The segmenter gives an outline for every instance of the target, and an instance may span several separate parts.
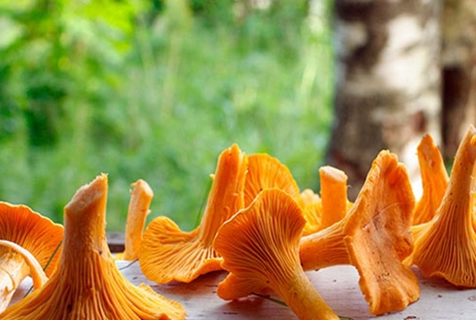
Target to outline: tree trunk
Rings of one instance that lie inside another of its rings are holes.
[[[400,160],[406,164],[411,177],[415,177],[414,185],[420,189],[418,163],[416,157],[416,147],[424,133],[429,132],[438,143],[440,139],[440,80],[439,51],[440,45],[439,20],[441,7],[438,1],[411,0],[407,1],[373,0],[365,1],[335,0],[335,8],[336,76],[336,93],[334,105],[334,121],[326,162],[345,171],[349,178],[349,199],[354,199],[359,191],[373,160],[381,149],[388,149],[398,155]]]
[[[442,29],[442,38],[443,42],[442,52],[443,74],[443,107],[442,128],[444,157],[447,161],[452,160],[461,140],[469,125],[476,122],[476,40],[476,2],[472,0],[444,0],[444,15]]]

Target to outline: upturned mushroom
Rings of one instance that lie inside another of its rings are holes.
[[[471,124],[459,145],[455,157],[447,188],[441,203],[432,219],[421,226],[421,230],[415,234],[414,251],[407,261],[409,265],[416,264],[426,277],[434,276],[443,278],[454,285],[464,287],[476,287],[476,239],[474,215],[474,173],[476,158],[476,130]]]
[[[132,285],[120,272],[117,268],[107,245],[105,229],[105,216],[107,193],[107,175],[100,175],[91,183],[80,188],[64,209],[64,233],[63,248],[57,269],[43,287],[35,291],[20,301],[6,309],[0,316],[2,320],[13,319],[178,319],[185,319],[185,311],[181,305],[158,294],[149,287]]]
[[[412,270],[403,264],[402,260],[409,256],[413,248],[411,229],[411,217],[415,201],[413,193],[405,166],[397,161],[397,156],[383,149],[374,161],[361,190],[355,202],[343,219],[327,228],[302,238],[300,246],[300,258],[304,270],[318,269],[339,264],[350,264],[356,267],[360,276],[359,284],[362,292],[369,304],[369,311],[373,314],[378,315],[402,309],[419,298],[419,288],[417,279]]]
[[[43,269],[48,277],[56,267],[59,256],[59,249],[63,236],[63,226],[55,223],[24,205],[14,205],[4,202],[0,202],[0,237],[3,241],[0,247],[0,312],[6,308],[19,284],[31,273],[35,286],[37,290],[44,282],[46,278],[43,274]]]
[[[329,305],[325,302],[306,275],[300,264],[299,257],[299,245],[302,232],[305,222],[301,207],[294,201],[290,195],[278,189],[264,189],[256,198],[249,207],[242,210],[222,225],[214,241],[215,250],[223,257],[222,267],[230,273],[218,286],[217,295],[226,300],[238,299],[256,293],[264,293],[270,289],[280,296],[300,319],[339,319]]]
[[[125,237],[124,252],[116,254],[115,259],[118,260],[134,260],[138,259],[138,254],[142,237],[143,230],[146,222],[146,218],[150,211],[149,209],[151,201],[153,197],[153,192],[147,182],[139,178],[135,183],[131,184],[134,188],[131,193],[125,230]]]
[[[438,147],[435,143],[431,135],[427,134],[422,139],[417,149],[417,153],[422,181],[423,194],[416,204],[413,215],[413,225],[418,225],[427,222],[433,218],[437,209],[440,205],[448,184],[448,176],[441,153]]]
[[[247,167],[247,158],[235,143],[234,145],[221,153],[218,160],[216,171],[203,217],[198,227],[190,232],[184,232],[168,217],[160,216],[152,220],[148,225],[143,235],[139,253],[139,262],[142,271],[147,278],[159,284],[164,284],[175,280],[187,283],[192,281],[201,275],[212,271],[221,270],[220,264],[222,259],[215,251],[212,246],[215,235],[221,225],[240,209],[244,206],[244,199],[243,192]]]

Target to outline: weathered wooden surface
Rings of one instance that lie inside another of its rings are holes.
[[[352,318],[356,320],[373,319],[389,320],[432,319],[474,319],[476,312],[476,289],[460,290],[439,279],[425,279],[415,270],[420,280],[421,288],[421,296],[419,300],[402,311],[387,315],[375,317],[368,313],[368,306],[361,293],[358,283],[358,274],[352,266],[337,266],[307,273],[318,290],[338,315]],[[132,283],[137,285],[143,282],[149,285],[156,291],[163,295],[181,302],[187,310],[188,314],[187,319],[214,319],[218,320],[235,319],[265,319],[282,320],[295,319],[294,314],[286,307],[272,301],[255,296],[230,302],[223,300],[216,296],[217,284],[226,276],[226,272],[216,272],[205,275],[190,284],[174,283],[163,285],[158,285],[147,280],[142,273],[137,262],[131,263],[118,260],[117,264],[121,271]],[[25,293],[29,286],[29,282],[25,281],[15,295],[14,301],[18,301]]]

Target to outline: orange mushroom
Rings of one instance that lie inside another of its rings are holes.
[[[435,276],[440,277],[457,286],[466,287],[476,287],[476,238],[474,222],[473,204],[474,182],[473,176],[476,159],[476,130],[471,124],[457,150],[447,188],[443,198],[432,220],[422,225],[419,232],[415,234],[414,251],[407,261],[409,265],[416,264],[424,275],[430,277]]]
[[[55,224],[49,219],[33,211],[29,207],[22,205],[14,205],[4,202],[0,202],[0,238],[4,241],[0,248],[0,312],[4,310],[8,305],[16,289],[26,276],[32,274],[36,290],[44,283],[46,278],[43,274],[42,268],[46,273],[46,275],[50,275],[56,267],[59,257],[57,253],[63,237],[63,226],[59,224]]]
[[[300,246],[300,252],[301,264],[305,270],[311,270],[339,264],[350,264],[356,267],[360,275],[359,286],[369,304],[369,312],[378,315],[393,311],[401,310],[419,298],[419,290],[417,278],[409,268],[402,263],[403,259],[410,255],[412,249],[411,216],[415,201],[406,169],[403,164],[398,163],[397,156],[385,150],[380,152],[374,161],[356,201],[342,220],[316,233],[303,237]]]
[[[321,230],[322,222],[322,202],[321,197],[317,194],[311,189],[307,188],[302,191],[300,195],[301,199],[301,205],[303,209],[303,215],[306,221],[305,226],[303,230],[303,235],[307,235]]]
[[[125,260],[133,260],[138,259],[138,252],[140,248],[140,244],[142,239],[142,235],[146,220],[146,218],[150,211],[149,208],[153,196],[153,192],[147,182],[139,178],[135,183],[131,184],[134,188],[131,194],[125,231],[125,252],[116,254],[115,259],[118,260],[122,259]]]
[[[426,134],[422,139],[417,149],[420,170],[422,181],[423,192],[422,196],[415,206],[413,217],[413,225],[418,225],[427,222],[433,218],[437,209],[440,204],[448,184],[448,176],[441,153],[430,134]]]
[[[63,249],[58,267],[44,286],[5,310],[0,316],[2,320],[13,319],[177,319],[185,319],[185,311],[179,303],[169,300],[153,291],[150,287],[142,286],[137,287],[131,284],[120,272],[117,268],[107,245],[105,229],[105,216],[107,193],[107,175],[100,175],[93,182],[80,188],[65,208],[64,217],[64,236]]]
[[[253,154],[248,157],[248,172],[246,177],[244,193],[244,207],[248,206],[254,199],[258,193],[265,189],[272,188],[278,188],[288,193],[296,200],[300,199],[300,190],[289,169],[276,158],[264,153],[262,154]]]
[[[142,271],[147,278],[158,283],[163,284],[176,280],[182,282],[191,282],[199,276],[212,271],[221,270],[220,264],[222,259],[214,250],[212,246],[213,240],[220,226],[243,206],[243,193],[245,177],[247,166],[247,157],[241,151],[238,146],[235,144],[220,154],[212,186],[204,214],[199,226],[191,232],[184,232],[170,219],[163,216],[153,219],[147,227],[143,235],[139,253],[139,261]]]
[[[230,272],[226,278],[218,285],[217,295],[226,300],[236,299],[247,296],[253,293],[262,293],[270,289],[280,296],[300,319],[339,319],[332,309],[325,302],[306,275],[300,264],[299,257],[299,244],[305,221],[302,215],[302,208],[293,200],[290,195],[278,189],[264,189],[256,198],[249,207],[240,211],[221,227],[214,242],[215,249],[224,259],[222,265],[224,269]]]
[[[349,209],[352,205],[352,202],[348,201],[347,194],[347,175],[342,171],[336,168],[329,166],[324,166],[319,169],[320,180],[321,184],[322,217],[322,223],[320,227],[322,230],[343,219]]]

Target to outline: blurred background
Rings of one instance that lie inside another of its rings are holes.
[[[417,197],[421,194],[416,147],[424,134],[431,134],[441,150],[450,171],[452,158],[467,127],[476,122],[476,0],[364,0],[233,0],[94,0],[0,0],[0,200],[25,204],[58,222],[62,222],[63,209],[78,188],[102,172],[109,174],[107,225],[108,231],[123,231],[130,195],[130,184],[140,179],[147,181],[155,193],[148,220],[160,215],[170,216],[184,230],[192,230],[200,221],[219,154],[235,142],[247,154],[264,152],[276,157],[290,169],[300,187],[319,191],[318,168],[326,163],[343,170],[349,177],[349,199],[354,200],[377,153],[384,148],[394,152],[407,167]]]
[[[160,215],[171,216],[184,230],[191,230],[199,220],[211,184],[209,174],[214,172],[218,154],[236,142],[246,154],[266,152],[278,158],[290,168],[300,186],[316,188],[318,184],[317,170],[323,159],[332,114],[333,62],[330,27],[331,1],[316,1],[312,8],[307,1],[282,1],[271,6],[271,1],[156,0],[152,1],[116,0],[81,1],[57,0],[31,0],[11,1],[1,0],[0,27],[0,200],[24,204],[58,222],[62,222],[63,209],[78,188],[102,172],[109,176],[107,230],[123,231],[128,207],[130,184],[140,178],[146,180],[154,191],[149,220]]]

